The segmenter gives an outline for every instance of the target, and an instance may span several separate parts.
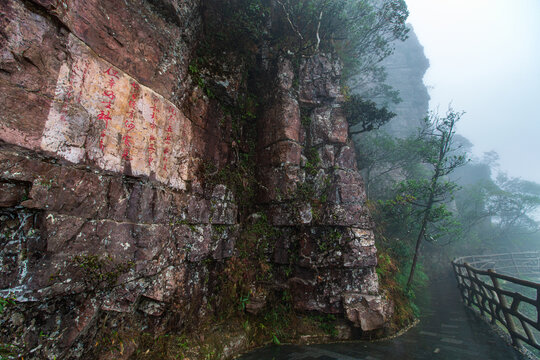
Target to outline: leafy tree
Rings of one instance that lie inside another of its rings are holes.
[[[344,112],[349,125],[349,132],[350,136],[378,129],[396,116],[396,114],[387,110],[385,107],[379,108],[376,103],[370,100],[364,100],[360,95],[352,94],[343,105]]]
[[[455,183],[447,180],[447,176],[457,168],[463,165],[467,162],[465,155],[458,153],[453,144],[455,133],[455,125],[463,114],[449,110],[444,118],[434,115],[425,120],[423,131],[427,137],[426,145],[421,151],[423,163],[430,172],[430,176],[426,178],[405,180],[398,185],[398,194],[408,204],[412,206],[411,213],[418,226],[415,249],[407,284],[408,289],[414,278],[414,274],[420,251],[420,247],[424,239],[434,241],[442,235],[456,229],[457,225],[453,218],[452,212],[446,206],[459,186]]]
[[[201,46],[205,56],[211,52],[217,56],[223,55],[223,51],[229,51],[234,50],[244,55],[253,53],[259,44],[264,39],[267,32],[268,22],[270,18],[270,6],[268,0],[205,0],[203,8],[203,21],[204,37]]]
[[[493,170],[496,165],[497,153],[491,153],[481,161],[473,164],[469,164],[456,172],[452,177],[464,187],[456,195],[456,204],[460,220],[467,235],[465,241],[453,247],[452,251],[457,255],[468,253],[520,251],[533,248],[539,234],[540,225],[534,216],[536,211],[540,206],[540,184],[516,178],[511,178],[504,174],[499,174],[494,180],[492,174]]]
[[[204,34],[198,50],[198,59],[202,62],[208,62],[213,57],[219,58],[225,52],[240,54],[240,61],[254,61],[255,55],[263,48],[283,53],[293,53],[298,59],[322,51],[337,54],[344,65],[343,80],[356,89],[363,88],[362,93],[371,99],[383,97],[385,101],[389,99],[394,102],[399,102],[398,92],[385,84],[386,73],[380,62],[392,53],[394,48],[393,42],[406,40],[409,29],[405,23],[408,16],[408,12],[405,0],[205,0],[202,7],[203,15]]]
[[[416,134],[405,138],[396,138],[382,132],[364,133],[357,136],[358,160],[366,182],[370,207],[377,226],[376,232],[379,246],[393,256],[399,267],[404,270],[410,266],[410,272],[403,276],[403,286],[407,281],[409,289],[418,265],[419,252],[423,240],[441,245],[460,233],[461,227],[455,216],[454,195],[460,186],[449,180],[449,174],[467,161],[460,148],[453,143],[455,136],[455,124],[463,114],[450,111],[442,118],[434,115],[425,119],[423,127],[418,130]]]
[[[270,49],[282,53],[293,53],[298,58],[311,55],[319,51],[337,53],[344,64],[343,80],[356,88],[362,87],[364,96],[374,99],[381,96],[395,102],[399,102],[398,92],[385,84],[386,73],[380,62],[392,53],[394,48],[393,42],[406,40],[409,29],[405,23],[408,16],[408,12],[405,0],[205,0],[202,7],[204,32],[198,51],[198,59],[204,62],[213,56],[218,58],[225,52],[233,52],[241,56],[241,60],[254,61],[254,55],[262,48]]]
[[[486,212],[492,215],[493,223],[500,238],[506,238],[510,235],[515,236],[535,233],[540,230],[540,223],[534,219],[532,215],[537,208],[540,207],[540,184],[516,178],[510,178],[504,174],[499,174],[496,181],[498,187],[488,194],[486,205]]]
[[[345,65],[344,77],[348,79],[354,78],[353,84],[366,84],[374,79],[383,82],[385,78],[383,68],[377,65],[394,51],[392,42],[396,40],[405,41],[409,29],[406,25],[406,20],[409,15],[405,0],[276,0],[278,7],[282,12],[281,21],[281,26],[276,26],[280,34],[279,38],[281,42],[285,34],[296,53],[308,55],[320,50],[329,51],[336,51]]]
[[[393,179],[389,175],[399,171],[401,167],[401,163],[399,159],[400,152],[396,151],[398,147],[396,143],[396,139],[384,132],[376,131],[377,132],[367,133],[355,137],[354,140],[356,150],[358,167],[362,174],[368,199],[379,199],[383,197],[382,193],[392,188]],[[371,186],[379,184],[375,188]]]
[[[387,200],[391,198],[395,195],[395,187],[396,183],[404,179],[421,177],[425,170],[421,165],[421,152],[424,146],[425,141],[422,134],[412,135],[404,139],[394,137],[380,130],[367,133],[362,133],[355,138],[355,144],[357,152],[358,167],[361,171],[365,182],[367,197],[372,200]]]

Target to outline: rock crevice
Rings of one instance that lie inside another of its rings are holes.
[[[28,358],[83,358],[91,349],[105,314],[127,319],[132,328],[148,329],[156,334],[187,328],[188,321],[202,321],[222,295],[229,261],[258,256],[270,280],[249,283],[252,295],[245,311],[256,314],[271,305],[266,299],[272,291],[287,289],[295,311],[335,314],[364,331],[382,328],[392,308],[380,293],[375,268],[377,261],[371,221],[366,207],[363,182],[357,170],[354,149],[348,137],[348,125],[340,109],[340,63],[335,57],[321,53],[298,61],[283,56],[266,54],[264,76],[246,79],[247,65],[224,75],[204,72],[196,66],[198,39],[204,24],[199,1],[68,1],[34,0],[40,11],[21,0],[8,0],[1,2],[0,77],[0,229],[0,297],[13,297],[17,303],[1,321],[1,342],[17,344]],[[253,114],[247,104],[241,118],[252,124],[239,126],[230,105],[240,101],[242,88],[255,91],[259,104]],[[244,178],[230,169],[246,169],[252,167],[254,179]],[[125,358],[136,350],[131,346]]]

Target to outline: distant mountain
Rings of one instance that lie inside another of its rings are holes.
[[[409,24],[410,29],[409,38],[404,42],[395,42],[395,52],[381,63],[386,69],[388,75],[386,83],[399,91],[399,95],[402,100],[399,104],[390,104],[389,109],[398,115],[388,123],[385,128],[390,134],[401,137],[408,135],[419,125],[419,121],[426,116],[429,109],[429,103],[430,97],[426,86],[422,80],[429,66],[429,62],[424,53],[424,48],[420,43],[413,29]]]

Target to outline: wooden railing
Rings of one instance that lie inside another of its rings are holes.
[[[460,291],[465,304],[477,310],[493,324],[500,324],[508,331],[514,346],[523,346],[522,342],[540,350],[540,319],[539,315],[540,301],[540,283],[533,281],[521,279],[517,277],[539,278],[540,274],[540,253],[534,252],[476,256],[471,256],[455,259],[452,263]]]

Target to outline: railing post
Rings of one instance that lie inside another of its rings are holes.
[[[470,306],[474,304],[474,300],[475,298],[478,305],[477,305],[482,316],[484,315],[484,309],[482,304],[481,293],[480,289],[477,283],[477,278],[473,274],[471,270],[472,268],[469,263],[465,262],[464,264],[469,280],[471,284],[471,291],[469,299],[469,303],[468,305]]]
[[[536,300],[537,318],[536,320],[537,328],[540,326],[540,288],[538,288],[536,294]]]
[[[458,288],[460,292],[460,296],[461,296],[465,304],[464,288],[463,290],[462,280],[460,279],[460,275],[459,268],[456,263],[455,264],[453,260],[452,263],[452,265],[455,277],[456,277],[457,285]]]
[[[464,265],[465,272],[467,276],[466,277],[470,284],[470,285],[467,292],[467,306],[471,307],[473,303],[473,298],[475,290],[475,285],[472,279],[471,280],[471,275],[467,267],[469,263],[465,262]]]
[[[513,319],[510,313],[506,312],[509,308],[508,304],[504,295],[500,293],[501,288],[498,279],[495,275],[495,271],[489,268],[488,271],[497,295],[506,322],[506,326],[510,334],[512,340],[512,344],[517,347],[521,346],[520,345],[519,340],[515,335],[517,333]]]

